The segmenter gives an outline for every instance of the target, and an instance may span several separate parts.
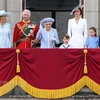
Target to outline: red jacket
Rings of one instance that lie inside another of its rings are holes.
[[[21,21],[22,22],[18,22],[15,26],[14,31],[13,42],[16,46],[18,48],[30,48],[31,46],[31,40],[34,40],[36,37],[36,35],[38,31],[38,25],[36,24],[34,24],[34,27],[30,28],[27,27],[30,26],[32,24],[33,25],[31,21],[29,21],[29,24],[28,22],[26,26],[25,22]],[[27,38],[26,34],[27,36],[30,32],[30,30],[31,30],[35,31],[33,33],[34,35],[30,37],[29,36],[27,40]],[[28,33],[28,31],[29,31],[29,32]]]

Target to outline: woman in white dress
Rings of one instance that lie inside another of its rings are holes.
[[[74,14],[74,18],[73,19],[69,19],[68,26],[68,34],[70,37],[70,44],[71,44],[73,48],[84,48],[85,43],[87,35],[87,23],[86,19],[81,18],[82,11],[82,7],[84,6],[79,5],[73,9],[71,13],[72,14]]]
[[[10,12],[6,12],[3,10],[1,10],[0,13],[0,48],[11,48],[12,46],[12,41],[11,28],[10,23],[7,23],[7,16],[10,15]]]

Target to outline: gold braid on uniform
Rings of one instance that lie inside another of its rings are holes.
[[[18,28],[21,30],[18,35],[22,32],[26,37],[27,35],[27,33],[26,35],[23,29],[26,28],[26,24],[21,27],[20,24],[17,24]]]

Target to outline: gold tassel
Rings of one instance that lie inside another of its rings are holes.
[[[17,67],[16,72],[19,73],[20,71],[20,65],[17,65]]]
[[[84,74],[87,74],[88,73],[88,69],[86,65],[87,64],[86,61],[86,55],[88,51],[85,49],[84,52],[85,56],[84,61]]]
[[[19,60],[19,56],[20,50],[18,49],[16,50],[17,56],[17,62],[16,73],[20,73],[20,69]]]
[[[84,72],[85,74],[88,73],[86,64],[84,67]]]

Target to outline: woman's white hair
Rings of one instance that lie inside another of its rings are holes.
[[[28,12],[29,16],[31,16],[31,11],[27,9],[24,9],[22,13],[22,17],[24,14],[24,12]]]

